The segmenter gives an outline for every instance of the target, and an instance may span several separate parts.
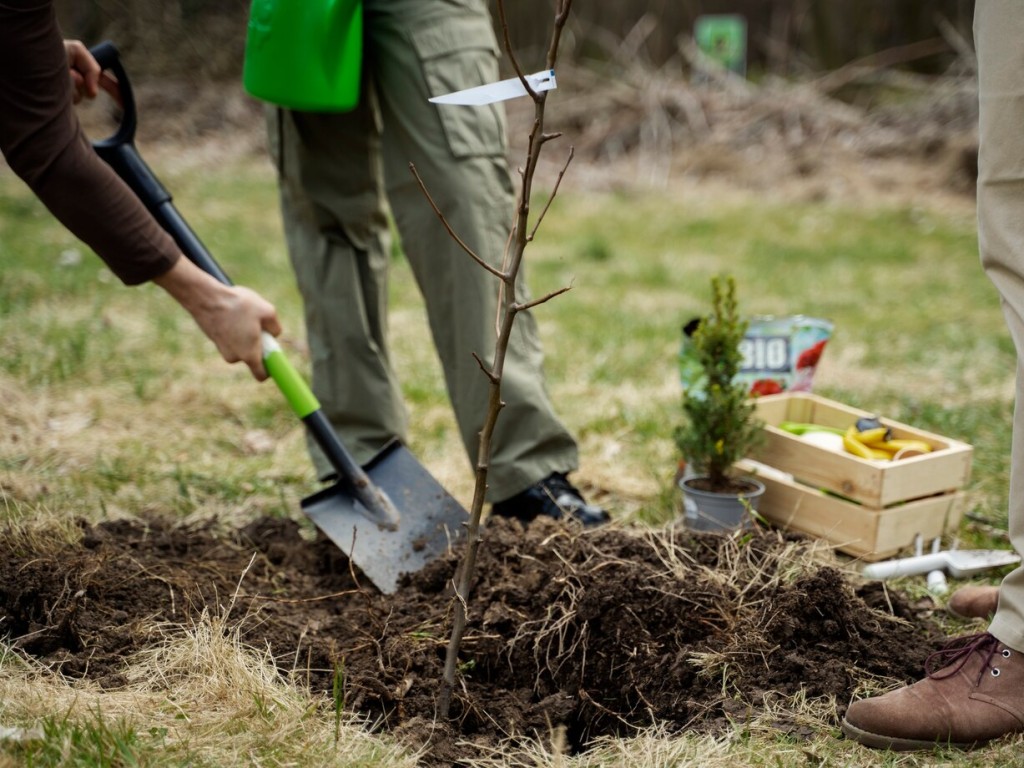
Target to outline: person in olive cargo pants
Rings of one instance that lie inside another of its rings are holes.
[[[505,119],[502,105],[478,107],[439,106],[427,102],[429,97],[498,80],[498,46],[485,1],[479,0],[364,0],[364,76],[359,106],[347,113],[314,113],[268,108],[268,136],[279,174],[281,206],[289,252],[304,301],[316,396],[358,462],[365,462],[393,437],[406,437],[407,417],[387,345],[387,276],[390,257],[387,206],[392,211],[406,256],[425,300],[431,330],[465,448],[474,463],[488,397],[488,383],[472,354],[489,360],[493,352],[499,282],[470,259],[440,224],[408,167],[412,162],[453,230],[480,256],[499,264],[508,237],[515,193],[507,164]],[[493,513],[530,520],[540,514],[558,517],[568,513],[588,526],[608,520],[607,512],[586,502],[565,477],[577,467],[577,444],[554,412],[544,381],[542,352],[534,317],[523,311],[516,320],[502,382],[504,407],[495,434],[488,493]],[[310,447],[320,476],[328,477],[330,468],[314,446]]]
[[[925,680],[878,697],[852,703],[842,727],[846,736],[872,747],[903,750],[932,749],[938,744],[969,747],[1024,730],[1024,568],[1017,568],[1002,581],[996,602],[986,590],[961,594],[958,613],[982,616],[997,602],[996,612],[987,632],[962,640],[958,645],[935,655]],[[979,0],[975,6],[975,41],[978,54],[979,104],[979,168],[977,202],[981,263],[998,290],[1007,324],[1018,354],[1016,396],[1011,453],[1009,524],[1011,541],[1018,552],[1024,552],[1024,288],[1024,7],[1019,0]]]

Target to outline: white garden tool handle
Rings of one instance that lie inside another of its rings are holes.
[[[897,577],[925,574],[934,570],[943,570],[949,564],[945,553],[940,552],[868,564],[862,570],[862,574],[865,578],[874,579],[885,579]]]

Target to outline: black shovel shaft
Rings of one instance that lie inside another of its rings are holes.
[[[133,191],[165,231],[169,233],[189,260],[224,284],[233,284],[197,236],[174,207],[171,196],[139,154],[134,144],[137,121],[135,102],[130,81],[119,57],[119,52],[112,42],[106,41],[90,49],[102,70],[111,70],[117,77],[122,106],[122,118],[114,134],[93,144],[95,151]]]
[[[122,180],[128,184],[159,224],[174,240],[186,257],[204,271],[225,285],[233,284],[195,233],[174,206],[171,196],[158,180],[132,144],[110,145],[100,141],[93,145],[100,157],[111,166]]]
[[[174,206],[171,196],[139,154],[134,144],[137,119],[134,99],[129,79],[121,63],[117,48],[108,40],[90,49],[102,69],[112,71],[118,80],[123,112],[122,119],[115,133],[108,138],[92,143],[96,152],[134,192],[164,230],[168,232],[188,259],[223,284],[233,285],[229,278]],[[318,408],[313,412],[300,418],[339,476],[350,488],[353,494],[379,521],[394,525],[396,512],[390,502],[373,484],[339,439],[322,409]]]

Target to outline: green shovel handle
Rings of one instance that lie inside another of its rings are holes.
[[[364,471],[354,460],[338,439],[322,410],[321,405],[304,379],[287,358],[275,338],[264,330],[261,335],[264,365],[293,411],[303,422],[332,465],[346,480],[352,493],[370,513],[376,523],[386,530],[397,530],[400,518],[399,512],[385,493],[374,485]]]
[[[264,330],[262,337],[263,360],[267,371],[275,382],[293,411],[300,419],[304,419],[320,409],[321,405],[301,375],[289,361],[275,338]]]

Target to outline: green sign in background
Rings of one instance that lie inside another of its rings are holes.
[[[738,15],[705,15],[697,18],[695,24],[695,36],[696,44],[703,54],[716,61],[729,70],[742,76],[746,75],[746,47],[747,27],[745,17]]]

